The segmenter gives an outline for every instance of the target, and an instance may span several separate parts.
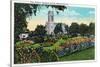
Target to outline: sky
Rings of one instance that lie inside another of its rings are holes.
[[[50,11],[50,10],[54,12],[54,23],[60,23],[58,22],[64,23],[70,26],[72,22],[77,22],[79,24],[83,23],[89,25],[90,22],[95,22],[95,8],[87,7],[83,7],[79,6],[81,7],[72,6],[68,6],[66,10],[65,8],[64,11],[60,11],[56,9],[51,7],[47,8],[45,6],[41,6],[41,7],[37,12],[35,17],[34,14],[30,17],[29,17],[26,19],[28,23],[28,27],[27,28],[32,31],[35,30],[35,29],[37,25],[42,25],[40,24],[45,25],[48,19],[48,11]],[[59,11],[59,13],[58,15],[56,11]]]

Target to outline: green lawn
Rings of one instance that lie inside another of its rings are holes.
[[[60,61],[71,61],[75,60],[73,61],[78,60],[93,60],[95,57],[95,51],[94,47],[93,47],[86,49],[79,52],[74,53],[68,56],[66,56],[60,57]]]

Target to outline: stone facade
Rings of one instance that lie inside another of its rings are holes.
[[[52,35],[54,35],[54,30],[57,24],[57,23],[54,22],[54,15],[53,11],[48,11],[48,21],[46,23],[46,28],[47,34]],[[65,24],[62,23],[62,29],[64,34],[68,33],[67,32],[65,29]]]

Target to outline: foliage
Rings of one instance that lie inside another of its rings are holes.
[[[40,58],[38,54],[35,49],[40,47],[40,45],[38,44],[34,44],[30,41],[20,41],[18,42],[17,42],[14,48],[14,60],[15,58],[14,62],[15,64],[26,63],[40,62]]]
[[[17,42],[15,47],[14,50],[15,48],[14,53],[14,60],[15,58],[14,63],[17,64],[27,63],[40,62],[45,62],[58,61],[59,59],[57,55],[56,54],[52,49],[50,50],[45,47],[44,48],[43,50],[40,44],[34,44],[23,41],[19,41],[21,42]],[[50,47],[49,46],[49,48],[50,48]]]
[[[89,28],[86,24],[81,24],[80,27],[80,34],[83,36],[87,34],[88,34]]]
[[[35,36],[31,39],[36,43],[43,43],[44,41],[44,37],[42,36]]]
[[[15,58],[14,63],[17,64],[27,63],[42,62],[48,62],[59,61],[59,57],[62,56],[66,55],[70,55],[72,50],[74,49],[70,48],[72,46],[79,46],[80,44],[80,47],[83,43],[83,47],[85,45],[90,45],[89,41],[90,43],[93,39],[92,38],[82,37],[72,37],[74,38],[70,38],[64,39],[62,38],[58,40],[57,41],[56,43],[52,43],[52,46],[48,41],[47,45],[50,45],[50,46],[44,46],[41,44],[45,44],[47,43],[38,43],[34,44],[30,41],[25,41],[27,40],[17,42],[15,46],[14,47],[14,60]],[[69,48],[67,52],[67,50],[68,49],[64,50],[66,49],[64,48]],[[83,49],[81,48],[81,46],[79,50]]]
[[[37,27],[36,27],[34,32],[35,34],[35,36],[45,36],[46,35],[46,31],[44,26],[42,25],[37,25]]]
[[[56,52],[60,50],[63,50],[61,49],[63,48],[59,47],[65,43],[65,40],[61,39],[60,38],[57,42],[50,46],[44,47],[44,50],[49,50],[47,51],[52,50]],[[49,43],[48,42],[48,44],[49,44]]]
[[[95,51],[94,47],[90,47],[92,48],[85,49],[85,50],[73,53],[74,54],[66,55],[64,56],[59,58],[60,61],[71,61],[84,60],[94,60],[95,56]]]
[[[95,35],[95,23],[92,23],[92,21],[89,25],[89,34],[94,35]]]
[[[24,48],[22,47],[26,47],[32,44],[32,42],[30,41],[20,41],[16,43],[15,46],[19,48],[19,47]]]
[[[60,45],[64,47],[69,47],[71,45],[80,45],[81,43],[90,42],[91,42],[92,39],[91,38],[83,37],[75,37],[67,39],[63,45]]]
[[[34,32],[34,36],[32,36],[34,42],[36,43],[40,43],[44,42],[44,36],[46,35],[46,31],[44,26],[42,25],[37,25],[37,26]]]
[[[42,46],[39,44],[33,44],[28,47],[30,47],[36,49]]]
[[[78,36],[77,35],[79,32],[79,25],[76,23],[72,23],[70,27],[69,26],[69,31],[70,35],[74,36]]]
[[[67,35],[62,35],[62,37],[61,38],[65,40],[69,39],[70,37]]]
[[[58,61],[59,59],[55,52],[50,50],[44,50],[41,54],[40,56],[41,60],[41,62],[49,62]]]
[[[49,47],[53,45],[55,43],[51,42],[45,42],[40,44],[44,47]]]
[[[58,40],[54,45],[56,45],[60,46],[64,44],[65,43],[65,39],[64,41],[62,38]]]
[[[30,15],[32,14],[32,10],[31,5],[23,4],[19,3],[15,3],[14,6],[15,7],[14,10],[14,37],[15,41],[14,39],[15,43],[19,40],[18,34],[19,35],[21,33],[25,32],[27,29],[27,23],[26,18]],[[36,6],[38,5],[33,5]]]
[[[54,36],[49,35],[45,36],[45,42],[51,43],[55,43],[57,40],[58,39]]]
[[[57,34],[61,32],[63,32],[62,27],[62,23],[58,23],[55,28],[54,31],[55,34]]]

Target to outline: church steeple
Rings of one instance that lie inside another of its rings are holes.
[[[54,15],[53,11],[48,11],[48,22],[54,22]]]

